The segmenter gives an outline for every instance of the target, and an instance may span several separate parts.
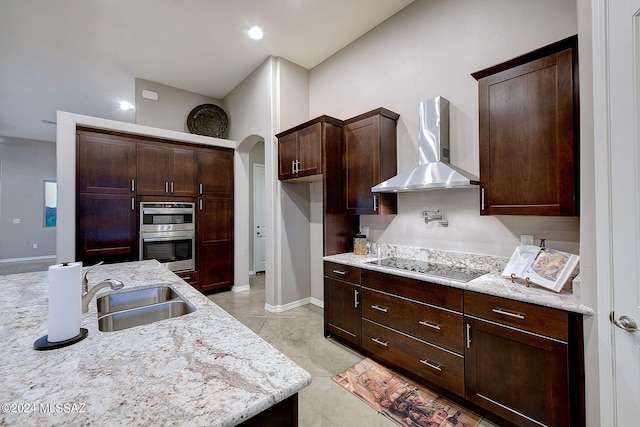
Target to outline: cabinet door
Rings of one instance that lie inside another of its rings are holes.
[[[190,149],[172,148],[170,156],[169,181],[169,193],[173,196],[180,196],[189,197],[196,196],[198,180],[197,151]]]
[[[344,190],[343,195],[344,214],[353,215],[372,214],[376,215],[397,213],[397,193],[372,193],[370,188],[394,176],[397,170],[396,125],[397,115],[390,112],[396,119],[370,112],[363,115],[361,119],[356,118],[343,127],[343,156],[342,160]]]
[[[298,146],[298,161],[297,176],[305,176],[314,175],[322,173],[322,123],[316,123],[306,128],[302,129],[297,132]]]
[[[568,357],[568,345],[563,342],[476,319],[465,317],[465,322],[467,329],[467,348],[465,354],[465,373],[466,399],[520,426],[564,426],[573,425],[570,416]]]
[[[233,151],[228,151],[209,150],[198,152],[198,164],[199,192],[200,196],[207,197],[233,197],[233,181],[234,177],[233,172]]]
[[[566,49],[560,52],[505,70],[479,80],[480,159],[481,207],[481,215],[562,215],[569,216],[577,214],[577,193],[578,185],[576,157],[577,149],[575,92],[573,59],[574,49]]]
[[[371,117],[344,126],[344,150],[343,155],[344,181],[344,205],[346,214],[375,214],[378,210],[378,203],[377,194],[371,193],[371,187],[380,182],[380,150],[379,143],[380,139],[378,121],[376,117]]]
[[[332,278],[324,277],[324,298],[325,306],[324,310],[325,318],[325,332],[328,334],[332,333],[341,338],[356,345],[360,346],[361,342],[361,320],[360,297],[360,286]]]
[[[138,259],[137,246],[135,198],[129,195],[94,193],[80,193],[77,200],[77,211],[76,250],[77,259],[86,264],[93,264],[99,261],[112,262],[133,261]]]
[[[77,191],[82,192],[101,192],[117,194],[132,194],[135,190],[136,168],[136,144],[131,141],[113,136],[78,133],[77,138]]]
[[[169,183],[168,174],[171,158],[171,151],[164,146],[139,143],[137,150],[137,180],[138,182],[137,195],[169,195]]]
[[[199,201],[197,221],[197,230],[198,250],[197,254],[198,274],[198,288],[202,291],[233,286],[233,198],[201,198]]]
[[[297,160],[297,132],[293,132],[278,138],[278,176],[279,180],[285,180],[293,178],[297,175],[294,174],[295,167],[295,163]]]

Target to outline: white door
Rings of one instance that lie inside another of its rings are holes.
[[[266,269],[266,228],[265,211],[266,207],[265,202],[265,165],[254,164],[253,171],[254,212],[254,272],[264,272]]]
[[[600,339],[607,343],[601,379],[608,386],[601,388],[603,400],[610,401],[612,407],[604,410],[603,423],[625,427],[639,424],[640,416],[640,332],[636,331],[640,316],[640,144],[639,131],[640,119],[640,0],[602,0],[598,3],[604,27],[594,26],[594,34],[602,33],[604,52],[594,43],[594,59],[605,66],[598,71],[598,62],[594,70],[596,95],[594,107],[596,120],[596,162],[609,162],[607,166],[596,166],[596,171],[609,171],[600,175],[596,174],[596,194],[610,196],[597,199],[597,212],[601,213],[598,223],[598,247],[602,242],[603,248],[598,250],[598,277],[602,298],[609,301],[611,307],[610,324],[603,323],[599,333]],[[606,307],[600,306],[600,316],[606,316]],[[600,106],[598,102],[603,102],[603,115],[599,115]],[[610,292],[605,291],[610,283]],[[598,121],[605,126],[598,127]]]

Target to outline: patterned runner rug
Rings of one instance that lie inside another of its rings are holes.
[[[442,397],[425,387],[367,358],[348,369],[332,377],[335,382],[399,425],[405,427],[477,427],[482,418],[478,415]]]

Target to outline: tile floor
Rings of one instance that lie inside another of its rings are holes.
[[[1,262],[0,265],[0,275],[14,274],[31,272],[42,271],[47,271],[49,266],[56,264],[56,258],[52,258],[50,259],[23,261]]]
[[[209,298],[287,356],[312,375],[312,384],[299,393],[299,427],[341,427],[345,426],[358,427],[397,427],[397,425],[330,380],[332,376],[363,359],[362,355],[330,339],[326,339],[323,334],[323,310],[311,304],[281,313],[270,313],[264,310],[265,298],[264,275],[251,276],[251,291],[235,293],[230,291],[207,295]],[[496,427],[484,419],[479,426],[483,427]]]

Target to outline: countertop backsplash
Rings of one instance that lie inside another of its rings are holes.
[[[501,274],[509,261],[509,257],[469,253],[416,247],[391,244],[380,242],[369,242],[371,256],[375,256],[379,254],[380,258],[395,257],[446,265],[463,267],[478,270],[486,271],[489,273]],[[563,290],[571,290],[574,288],[573,283],[576,279],[579,283],[580,264],[579,263],[571,276],[571,280],[566,283]]]

